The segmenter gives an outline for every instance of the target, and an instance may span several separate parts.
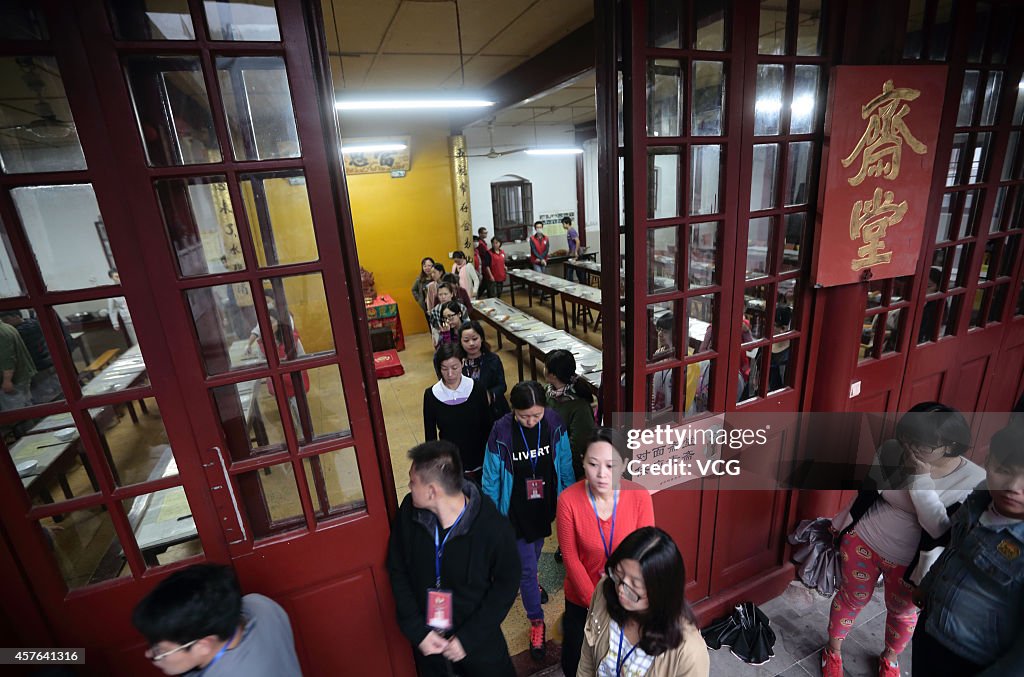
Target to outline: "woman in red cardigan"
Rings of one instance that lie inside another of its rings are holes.
[[[621,478],[626,464],[631,458],[621,434],[615,429],[604,427],[596,429],[586,447],[583,458],[584,478],[567,489],[559,496],[557,511],[557,531],[566,573],[564,585],[566,605],[563,626],[562,670],[565,675],[576,675],[583,641],[588,608],[596,585],[603,575],[606,562],[611,553],[630,533],[643,526],[654,526],[653,502],[648,491],[639,484]]]

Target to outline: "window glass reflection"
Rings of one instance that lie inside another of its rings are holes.
[[[319,273],[268,279],[264,283],[264,294],[273,333],[272,342],[279,360],[292,360],[308,355],[328,354],[335,351],[323,279]],[[253,327],[247,341],[248,349],[262,336],[258,324]]]
[[[3,378],[3,387],[0,391],[0,411],[20,408],[34,404],[45,404],[65,399],[55,370],[53,357],[44,336],[42,326],[30,309],[12,309],[0,312],[0,362],[13,366],[10,377]]]
[[[151,397],[124,401],[119,404],[90,409],[89,414],[97,433],[104,453],[107,458],[116,482],[122,486],[159,479],[178,474],[166,431],[155,399]]]
[[[59,69],[55,58],[40,56],[17,56],[13,57],[0,57],[0,154],[0,169],[9,174],[36,172],[85,170],[86,163]]]
[[[118,39],[138,41],[151,40],[194,40],[196,36],[189,11],[188,0],[137,0],[133,2],[114,2],[108,3],[115,35]]]
[[[158,180],[155,186],[164,221],[177,261],[180,274],[185,277],[242,270],[245,264],[238,227],[224,176]]]
[[[780,133],[780,115],[783,103],[782,93],[784,66],[776,64],[763,64],[757,66],[754,135],[775,135]]]
[[[799,269],[801,264],[802,245],[806,230],[807,212],[798,212],[784,215],[785,230],[782,257],[780,269],[781,273]]]
[[[811,174],[813,166],[813,159],[814,143],[810,141],[792,143],[788,145],[786,180],[784,199],[785,206],[808,204],[813,187],[811,183]]]
[[[94,494],[100,490],[94,470],[88,459],[80,432],[69,412],[41,418],[26,418],[2,427],[6,448],[17,471],[23,487],[33,505],[51,504],[58,500],[68,500]]]
[[[25,294],[20,272],[15,259],[4,222],[0,218],[0,298],[8,298],[21,296]]]
[[[757,144],[753,146],[751,187],[750,192],[750,211],[756,211],[775,207],[779,144]]]
[[[115,267],[109,243],[94,191],[90,184],[21,187],[11,190],[12,197],[47,290],[54,291],[89,288],[112,283],[108,273]]]
[[[267,267],[318,260],[318,252],[304,175],[300,172],[264,173],[243,175],[241,184],[243,200],[259,267]]]
[[[49,39],[46,24],[36,0],[7,0],[0,8],[0,40],[42,40]]]
[[[250,472],[238,476],[241,500],[248,515],[248,520],[256,538],[262,538],[290,530],[304,528],[303,511],[299,496],[293,464],[285,462],[260,470]]]
[[[719,223],[698,223],[690,225],[689,256],[689,288],[710,286],[717,283],[716,266]]]
[[[775,0],[761,0],[758,37],[758,46],[757,53],[765,55],[780,55],[784,54],[786,38],[786,5],[779,3]]]
[[[691,133],[696,136],[717,136],[723,134],[723,126],[725,102],[726,82],[724,63],[715,61],[694,61],[693,67]]]
[[[727,21],[728,14],[725,0],[701,0],[693,5],[694,23],[696,30],[694,50],[723,51],[726,47]]]
[[[106,394],[149,385],[148,375],[142,354],[137,344],[133,325],[124,297],[108,298],[61,305],[53,307],[55,318],[61,325],[66,347],[77,374],[83,396]]]
[[[814,124],[816,117],[818,97],[819,66],[797,64],[795,68],[795,80],[791,106],[790,133],[795,134],[805,134],[814,132]]]
[[[283,449],[285,445],[284,422],[280,414],[276,398],[267,385],[267,379],[257,379],[215,388],[212,393],[218,415],[232,458],[237,460],[263,453]]]
[[[211,40],[244,41],[280,41],[280,34],[274,0],[203,0]]]
[[[681,179],[681,149],[669,147],[648,149],[648,218],[666,218],[679,216],[681,208],[679,190]]]
[[[685,33],[685,25],[684,20],[686,7],[675,0],[651,0],[648,4],[648,43],[649,47],[677,49],[682,47],[682,37]]]
[[[240,160],[259,160],[298,157],[300,153],[288,79],[283,58],[278,57],[218,57],[216,61],[221,94],[235,157]]]
[[[207,374],[212,375],[266,364],[264,342],[258,350],[253,346],[261,337],[251,289],[248,282],[238,283],[188,290],[186,296],[193,320],[201,354]]]
[[[680,259],[677,247],[679,227],[657,228],[648,232],[648,293],[655,293],[673,290],[677,288],[677,265]]]
[[[800,0],[797,21],[798,31],[796,52],[798,56],[816,56],[822,54],[822,47],[823,37],[821,29],[822,19],[822,0]]]
[[[358,469],[358,464],[354,447],[328,452],[319,456],[304,459],[304,468],[318,517],[323,517],[343,514],[365,508],[365,500]]]
[[[149,568],[165,565],[193,557],[201,557],[203,553],[192,511],[183,487],[176,486],[122,501],[122,506],[126,514],[145,564]],[[168,454],[154,469],[154,474],[176,475],[177,471],[173,457]]]
[[[678,60],[658,59],[650,62],[648,66],[647,83],[647,136],[680,136],[684,80],[681,65]]]
[[[281,381],[288,406],[292,428],[300,445],[313,443],[331,437],[349,435],[351,431],[339,369],[336,364],[312,369],[282,374]],[[271,392],[275,391],[274,381],[267,381]]]
[[[113,579],[131,573],[123,564],[123,548],[115,531],[110,515],[105,506],[98,506],[74,511],[41,520],[38,524],[43,538],[53,552],[65,583],[69,589],[75,589]]]
[[[151,166],[187,165],[221,162],[222,154],[214,129],[210,103],[199,57],[190,56],[130,56],[124,58],[124,67],[147,160]]]
[[[769,253],[773,248],[774,239],[772,235],[774,216],[750,219],[748,230],[746,271],[746,279],[756,278],[769,274]]]
[[[691,185],[690,198],[690,215],[701,215],[717,213],[720,209],[719,199],[721,178],[720,171],[722,166],[721,157],[722,145],[700,145],[691,147],[692,155],[690,181]]]

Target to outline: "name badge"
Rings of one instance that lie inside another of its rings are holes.
[[[997,545],[997,550],[1006,560],[1015,560],[1020,554],[1020,547],[1014,542],[1008,539],[1005,539]]]
[[[543,499],[544,495],[544,479],[526,479],[526,491],[528,500],[532,500]]]
[[[453,596],[451,591],[434,588],[427,591],[426,622],[428,627],[444,632],[453,629]]]

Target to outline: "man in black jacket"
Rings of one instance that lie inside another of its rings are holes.
[[[412,643],[420,676],[459,674],[468,677],[514,677],[514,671],[500,626],[519,591],[520,565],[511,525],[473,483],[464,482],[458,448],[446,441],[432,441],[416,446],[410,451],[409,494],[403,502],[392,528],[387,563],[396,602],[399,627]]]

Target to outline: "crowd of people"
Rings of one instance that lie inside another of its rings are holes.
[[[600,426],[594,415],[596,392],[577,376],[573,353],[558,349],[547,354],[543,383],[527,379],[508,389],[503,365],[480,323],[467,319],[468,295],[500,280],[472,269],[465,257],[456,257],[452,275],[425,258],[417,294],[436,329],[433,364],[438,380],[423,393],[424,442],[409,450],[408,492],[393,522],[386,559],[400,629],[411,645],[419,675],[509,677],[516,675],[501,626],[518,596],[530,625],[529,653],[537,662],[545,658],[550,619],[543,609],[549,598],[537,575],[544,545],[557,525],[558,557],[564,568],[565,611],[561,618],[563,674],[581,677],[706,676],[710,670],[709,652],[685,595],[686,570],[682,555],[670,535],[657,527],[652,495],[625,472],[632,455],[620,430]],[[831,521],[840,566],[837,592],[831,602],[820,666],[823,677],[843,677],[843,643],[881,581],[886,612],[884,642],[878,661],[878,677],[898,677],[900,656],[913,639],[913,674],[928,677],[1024,675],[1024,418],[1015,419],[991,438],[983,466],[966,458],[975,436],[963,414],[939,402],[923,402],[898,419],[893,437],[880,445],[861,491]],[[139,605],[132,620],[150,643],[149,658],[167,674],[298,675],[299,669],[287,616],[276,603],[259,595],[241,596],[230,570],[205,564],[178,572],[161,583]],[[659,317],[654,359],[673,352],[673,316]],[[687,408],[705,406],[698,385],[702,378],[699,363],[686,373]],[[671,397],[670,371],[652,391],[652,406],[663,406]],[[777,327],[789,326],[791,310],[784,308],[774,317]],[[546,243],[530,241],[537,260],[546,255]],[[771,369],[784,370],[786,361],[772,353]],[[501,243],[489,250],[491,271]],[[473,255],[480,264],[488,260],[478,248]]]
[[[510,395],[511,410],[496,420],[483,443],[481,480],[466,475],[465,452],[451,441],[433,439],[410,449],[409,491],[393,522],[386,558],[399,627],[411,644],[419,675],[512,677],[515,673],[501,625],[519,594],[532,624],[531,654],[543,657],[544,599],[536,577],[537,556],[555,518],[565,567],[562,673],[579,677],[706,676],[711,671],[708,650],[685,595],[686,565],[671,536],[657,527],[651,495],[623,472],[631,456],[618,430],[596,427],[582,446],[582,477],[573,473],[569,435],[560,416],[547,405],[549,393],[537,382],[517,383]],[[963,414],[938,402],[918,404],[898,421],[893,438],[879,446],[874,464],[856,500],[833,519],[842,565],[841,584],[833,601],[821,668],[826,677],[843,675],[841,644],[882,578],[887,616],[879,676],[900,675],[898,656],[913,638],[913,674],[928,677],[992,677],[1022,674],[1024,646],[1024,420],[1016,420],[992,436],[983,468],[964,458],[973,437]],[[147,657],[164,673],[289,677],[301,674],[289,619],[279,604],[257,593],[243,596],[229,567],[198,564],[167,577],[136,606],[132,621],[148,642]],[[456,393],[468,380],[446,346],[439,359],[444,386]],[[491,417],[486,400],[477,396],[477,417]]]

